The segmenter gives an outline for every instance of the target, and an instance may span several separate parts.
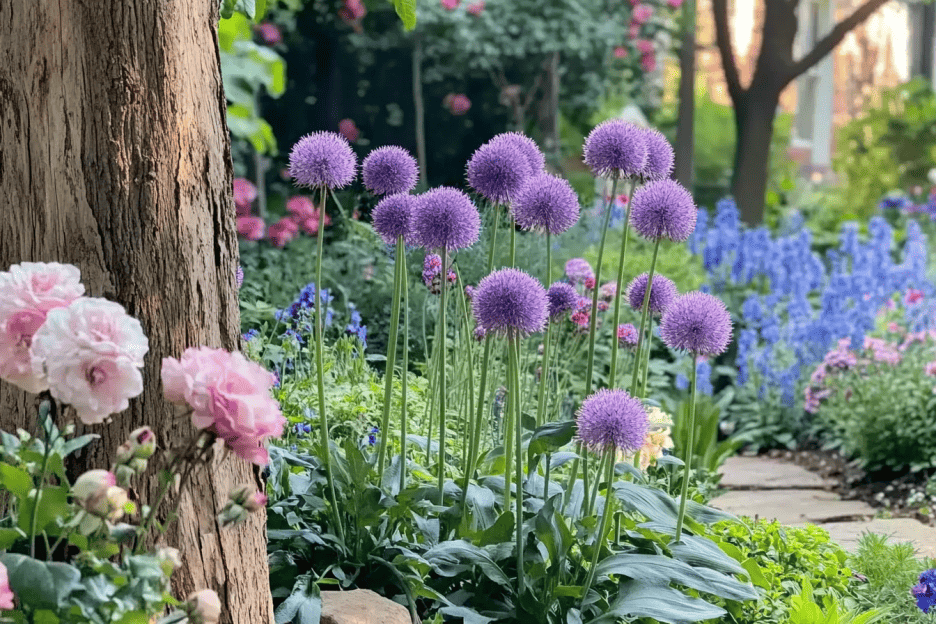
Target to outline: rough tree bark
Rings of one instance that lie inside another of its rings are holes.
[[[696,7],[695,0],[689,0],[683,3],[683,19],[679,57],[680,76],[678,90],[678,108],[673,178],[686,188],[691,189],[694,183],[694,125],[695,103]]]
[[[239,319],[234,278],[237,250],[231,193],[232,173],[216,35],[218,3],[213,0],[5,0],[0,3],[0,211],[0,271],[20,261],[59,261],[78,265],[89,295],[116,300],[141,322],[150,344],[144,367],[145,392],[108,426],[88,428],[103,436],[78,459],[84,467],[108,467],[116,448],[136,426],[152,425],[163,449],[192,433],[190,424],[172,419],[170,406],[163,400],[159,376],[161,359],[197,344],[236,349]],[[256,513],[243,528],[220,531],[215,518],[231,485],[259,480],[256,470],[236,457],[216,458],[210,468],[195,471],[191,488],[182,496],[180,517],[163,540],[182,549],[185,565],[174,576],[174,590],[182,597],[199,588],[214,588],[225,603],[224,623],[253,624],[273,621],[265,545],[265,517]],[[34,427],[34,398],[0,382],[0,427]],[[136,488],[142,499],[152,501],[157,482],[151,471]]]
[[[780,94],[787,85],[826,56],[840,43],[847,33],[868,19],[886,0],[867,0],[814,45],[801,59],[794,59],[794,46],[798,25],[796,11],[800,0],[765,0],[765,16],[761,39],[761,46],[750,85],[744,87],[741,83],[731,43],[727,0],[712,0],[717,43],[720,53],[729,94],[734,105],[737,140],[732,186],[732,192],[738,203],[742,219],[751,226],[760,223],[763,217],[768,171],[770,143]]]

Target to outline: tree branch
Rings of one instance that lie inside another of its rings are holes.
[[[889,0],[868,0],[850,15],[837,24],[829,33],[818,42],[813,49],[791,66],[785,78],[787,84],[819,62],[835,48],[851,30],[860,25]]]
[[[712,0],[712,6],[716,32],[716,42],[719,49],[728,90],[732,101],[737,105],[743,98],[745,92],[740,81],[740,76],[731,44],[730,31],[727,12],[727,0]]]

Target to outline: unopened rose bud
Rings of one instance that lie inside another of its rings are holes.
[[[249,484],[241,484],[232,489],[229,493],[229,500],[236,505],[246,508],[250,512],[254,512],[266,506],[267,501],[267,497],[263,492],[258,492],[254,486]]]
[[[127,465],[118,465],[115,470],[116,479],[118,484],[123,487],[129,487],[131,480],[136,474],[133,468]]]
[[[115,461],[118,466],[127,464],[134,458],[134,450],[132,446],[129,442],[125,442],[118,447],[115,456]]]
[[[182,564],[181,554],[178,549],[167,547],[160,547],[156,553],[156,557],[159,562],[161,568],[167,577],[171,575],[175,569],[179,568]]]
[[[232,501],[227,503],[218,516],[218,522],[223,527],[234,526],[245,522],[250,512],[243,506]]]
[[[155,453],[156,447],[156,441],[155,434],[149,426],[143,426],[131,432],[129,442],[133,449],[134,457],[142,459],[148,459]]]
[[[221,604],[218,595],[213,590],[205,589],[192,594],[188,597],[186,609],[192,624],[216,624],[219,622],[221,613]]]
[[[243,504],[244,508],[251,512],[255,512],[265,507],[268,500],[267,494],[257,491],[255,491],[247,498]]]
[[[140,474],[144,472],[148,466],[148,462],[145,458],[136,457],[130,461],[128,465],[136,474]]]
[[[91,470],[80,475],[73,485],[72,493],[79,505],[87,509],[87,505],[94,499],[105,496],[107,488],[117,485],[117,477],[112,473],[105,470]]]

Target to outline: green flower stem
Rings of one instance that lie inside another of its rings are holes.
[[[322,296],[322,269],[325,223],[325,210],[327,198],[327,188],[323,186],[321,190],[321,208],[319,212],[316,265],[315,320],[315,350],[318,406],[319,410],[320,440],[323,466],[325,470],[332,511],[340,539],[344,542],[344,529],[339,511],[331,464],[328,421],[325,404],[324,365],[323,351],[324,347],[324,313],[325,303]]]
[[[486,395],[489,363],[492,343],[492,339],[489,334],[485,339],[484,350],[481,362],[480,385],[478,395],[478,400],[474,426],[472,432],[473,436],[469,441],[469,459],[466,467],[465,478],[462,494],[462,507],[466,515],[467,513],[465,504],[469,480],[473,476],[478,458],[483,418],[485,407],[488,403]]]
[[[401,372],[402,382],[400,422],[400,491],[405,490],[407,465],[407,403],[408,381],[408,361],[409,351],[408,347],[409,327],[408,275],[404,274],[402,285],[403,294],[402,303],[404,318],[404,330],[403,345],[402,368]],[[405,265],[405,245],[397,252],[404,254],[404,267]]]
[[[435,413],[438,384],[438,348],[441,326],[438,322],[436,325],[429,366],[430,375],[429,384],[429,391],[430,399],[427,414],[428,427],[427,434],[426,461],[427,468],[431,465],[431,448],[432,428],[435,417]]]
[[[439,309],[440,340],[438,384],[439,394],[439,446],[438,469],[439,506],[444,504],[444,496],[443,492],[445,475],[446,413],[447,404],[446,395],[446,299],[448,267],[447,262],[447,247],[442,246],[441,259],[442,264]]]
[[[605,503],[599,528],[594,540],[592,559],[584,587],[580,611],[584,606],[590,589],[595,579],[596,569],[604,541],[604,536],[607,532],[613,504],[612,486],[616,449],[613,445],[605,450],[602,464],[606,464],[606,492]],[[600,486],[596,483],[596,490]]]
[[[647,340],[646,347],[646,356],[644,359],[644,363],[642,375],[642,380],[640,392],[640,397],[646,397],[647,393],[649,366],[653,337],[653,318],[651,314],[648,318]]]
[[[467,519],[467,510],[464,502],[466,498],[469,481],[471,477],[471,468],[474,461],[473,457],[476,451],[473,443],[476,436],[474,431],[480,427],[480,419],[475,419],[474,400],[474,363],[472,345],[473,338],[470,317],[465,299],[464,290],[459,272],[458,278],[459,297],[465,336],[465,348],[467,352],[467,377],[468,381],[467,398],[468,405],[467,418],[467,440],[465,458],[462,468],[464,472],[464,481],[462,491],[462,502],[463,518]]]
[[[508,340],[509,378],[511,389],[511,399],[513,418],[515,425],[515,454],[516,484],[517,488],[515,525],[516,533],[517,569],[518,597],[522,596],[524,589],[524,570],[523,566],[524,556],[523,548],[524,544],[523,525],[523,465],[522,442],[522,427],[520,407],[520,390],[519,359],[520,339],[516,337]],[[509,472],[511,466],[507,463],[504,471]]]
[[[547,326],[543,343],[543,351],[540,378],[540,382],[536,423],[537,427],[541,426],[544,422],[546,395],[546,391],[548,383],[549,359],[549,354],[550,340],[553,329],[553,324],[551,320],[547,320]],[[548,289],[551,281],[551,235],[547,231],[546,238],[547,260],[545,285]]]
[[[586,397],[591,394],[593,377],[595,342],[597,322],[597,306],[602,262],[611,213],[611,205],[616,193],[618,180],[615,176],[612,181],[611,194],[605,206],[606,214],[601,236],[597,261],[595,269],[595,287],[593,291],[589,327],[589,342],[586,374],[585,393]]]
[[[660,238],[655,243],[643,301],[641,319],[638,334],[638,343],[636,349],[637,356],[634,363],[630,395],[640,398],[637,392],[640,366],[643,359],[641,356],[644,339],[644,333],[648,316],[650,296],[652,289],[652,283],[660,245]],[[647,340],[649,352],[649,339],[648,342]]]
[[[499,207],[496,203],[492,204],[493,220],[491,238],[489,248],[487,271],[488,275],[493,269],[496,246],[495,244],[500,220]]]
[[[583,517],[587,517],[591,514],[590,501],[590,487],[589,458],[587,453],[582,454],[582,462],[581,462],[583,478],[583,508],[584,510]],[[600,473],[600,466],[597,471]]]
[[[510,267],[516,267],[516,225],[511,221],[510,228]]]
[[[610,366],[609,387],[614,388],[616,384],[617,363],[619,347],[619,341],[617,337],[617,329],[621,320],[621,302],[623,290],[624,271],[627,248],[629,229],[630,203],[636,184],[636,179],[631,179],[625,209],[625,218],[623,230],[621,248],[617,274],[612,331],[612,350]]]
[[[688,490],[690,470],[694,442],[696,390],[697,383],[697,354],[693,354],[691,380],[688,425],[688,440],[684,455],[684,470],[680,501],[676,528],[675,543],[680,541],[688,495]]]
[[[393,381],[395,369],[402,290],[402,282],[405,269],[405,259],[401,250],[405,248],[405,244],[402,234],[398,239],[396,245],[396,255],[394,271],[394,281],[387,359],[385,367],[385,382],[383,412],[382,416],[377,464],[378,472],[378,483],[382,482],[386,457],[391,406],[393,390]]]
[[[54,441],[49,434],[52,428],[49,425],[54,417],[54,403],[51,398],[47,398],[44,402],[48,402],[48,411],[44,416],[42,413],[42,406],[40,405],[41,428],[45,434],[44,452],[42,465],[37,483],[35,500],[31,512],[29,541],[30,545],[30,557],[35,558],[35,539],[38,528],[38,512],[40,507],[42,490],[47,472],[48,465],[52,450],[52,444]]]
[[[546,501],[549,499],[548,493],[549,489],[550,478],[551,458],[552,453],[548,452],[545,455],[544,477],[543,500]]]
[[[506,368],[507,387],[508,391],[506,409],[503,410],[503,442],[505,462],[504,475],[505,484],[504,499],[504,511],[510,511],[512,477],[514,442],[514,429],[513,425],[515,409],[518,402],[512,394],[513,379],[512,381],[513,369],[516,364],[515,359],[510,341],[507,342],[508,364]]]

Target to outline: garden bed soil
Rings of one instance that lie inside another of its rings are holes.
[[[927,471],[894,476],[882,475],[869,475],[853,462],[847,460],[835,451],[807,447],[795,451],[783,450],[771,450],[767,456],[793,462],[837,484],[832,489],[845,500],[861,500],[882,511],[882,515],[889,517],[904,517],[913,518],[929,526],[935,526],[936,497],[926,494],[927,484],[934,471]]]

